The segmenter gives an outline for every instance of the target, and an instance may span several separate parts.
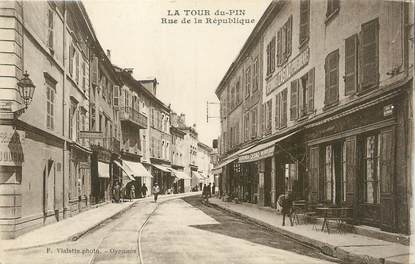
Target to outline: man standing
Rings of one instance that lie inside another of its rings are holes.
[[[146,193],[148,190],[148,189],[145,184],[144,182],[141,188],[141,191],[144,198],[146,197]]]
[[[157,202],[158,195],[160,191],[160,189],[158,185],[158,183],[155,183],[153,187],[153,190],[152,190],[154,197],[154,202]]]
[[[207,194],[210,199],[211,197],[211,190],[212,186],[211,188],[211,183],[209,183],[207,189]]]
[[[216,188],[215,183],[213,183],[212,188],[212,195],[215,195],[215,186]]]

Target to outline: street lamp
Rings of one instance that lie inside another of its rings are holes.
[[[23,73],[23,77],[17,84],[19,93],[22,99],[23,99],[24,106],[25,107],[20,109],[15,112],[15,115],[18,116],[25,112],[32,100],[35,89],[35,86],[32,81],[29,77],[29,75],[26,70],[24,74]]]

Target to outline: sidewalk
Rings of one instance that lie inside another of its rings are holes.
[[[115,203],[109,203],[96,208],[92,208],[86,211],[58,222],[41,227],[20,236],[15,239],[9,240],[0,240],[0,251],[5,250],[13,250],[24,249],[48,245],[70,240],[75,240],[89,231],[107,220],[120,214],[132,207],[135,203],[148,202],[153,200],[153,197],[146,197],[148,198],[137,199],[131,202]],[[159,196],[160,201],[181,197],[195,195],[201,195],[197,192],[171,195],[165,195]]]
[[[385,264],[410,263],[410,247],[400,244],[372,238],[351,233],[329,233],[318,230],[314,230],[312,224],[306,224],[289,226],[289,220],[286,219],[286,226],[282,226],[282,215],[276,213],[275,211],[245,204],[237,204],[230,202],[224,202],[217,198],[210,198],[209,203],[220,208],[267,227],[278,232],[302,242],[318,247],[326,254],[341,259],[346,263],[374,263]]]

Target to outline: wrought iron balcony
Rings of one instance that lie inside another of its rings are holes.
[[[120,120],[123,121],[131,122],[136,125],[141,129],[143,129],[147,128],[147,117],[131,107],[121,107],[120,110]]]
[[[94,138],[96,139],[91,139],[90,142],[91,148],[101,147],[115,153],[120,153],[120,142],[118,139],[114,138]]]

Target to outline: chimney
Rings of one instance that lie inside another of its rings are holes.
[[[106,54],[108,59],[111,61],[111,50],[107,49],[107,53]]]

